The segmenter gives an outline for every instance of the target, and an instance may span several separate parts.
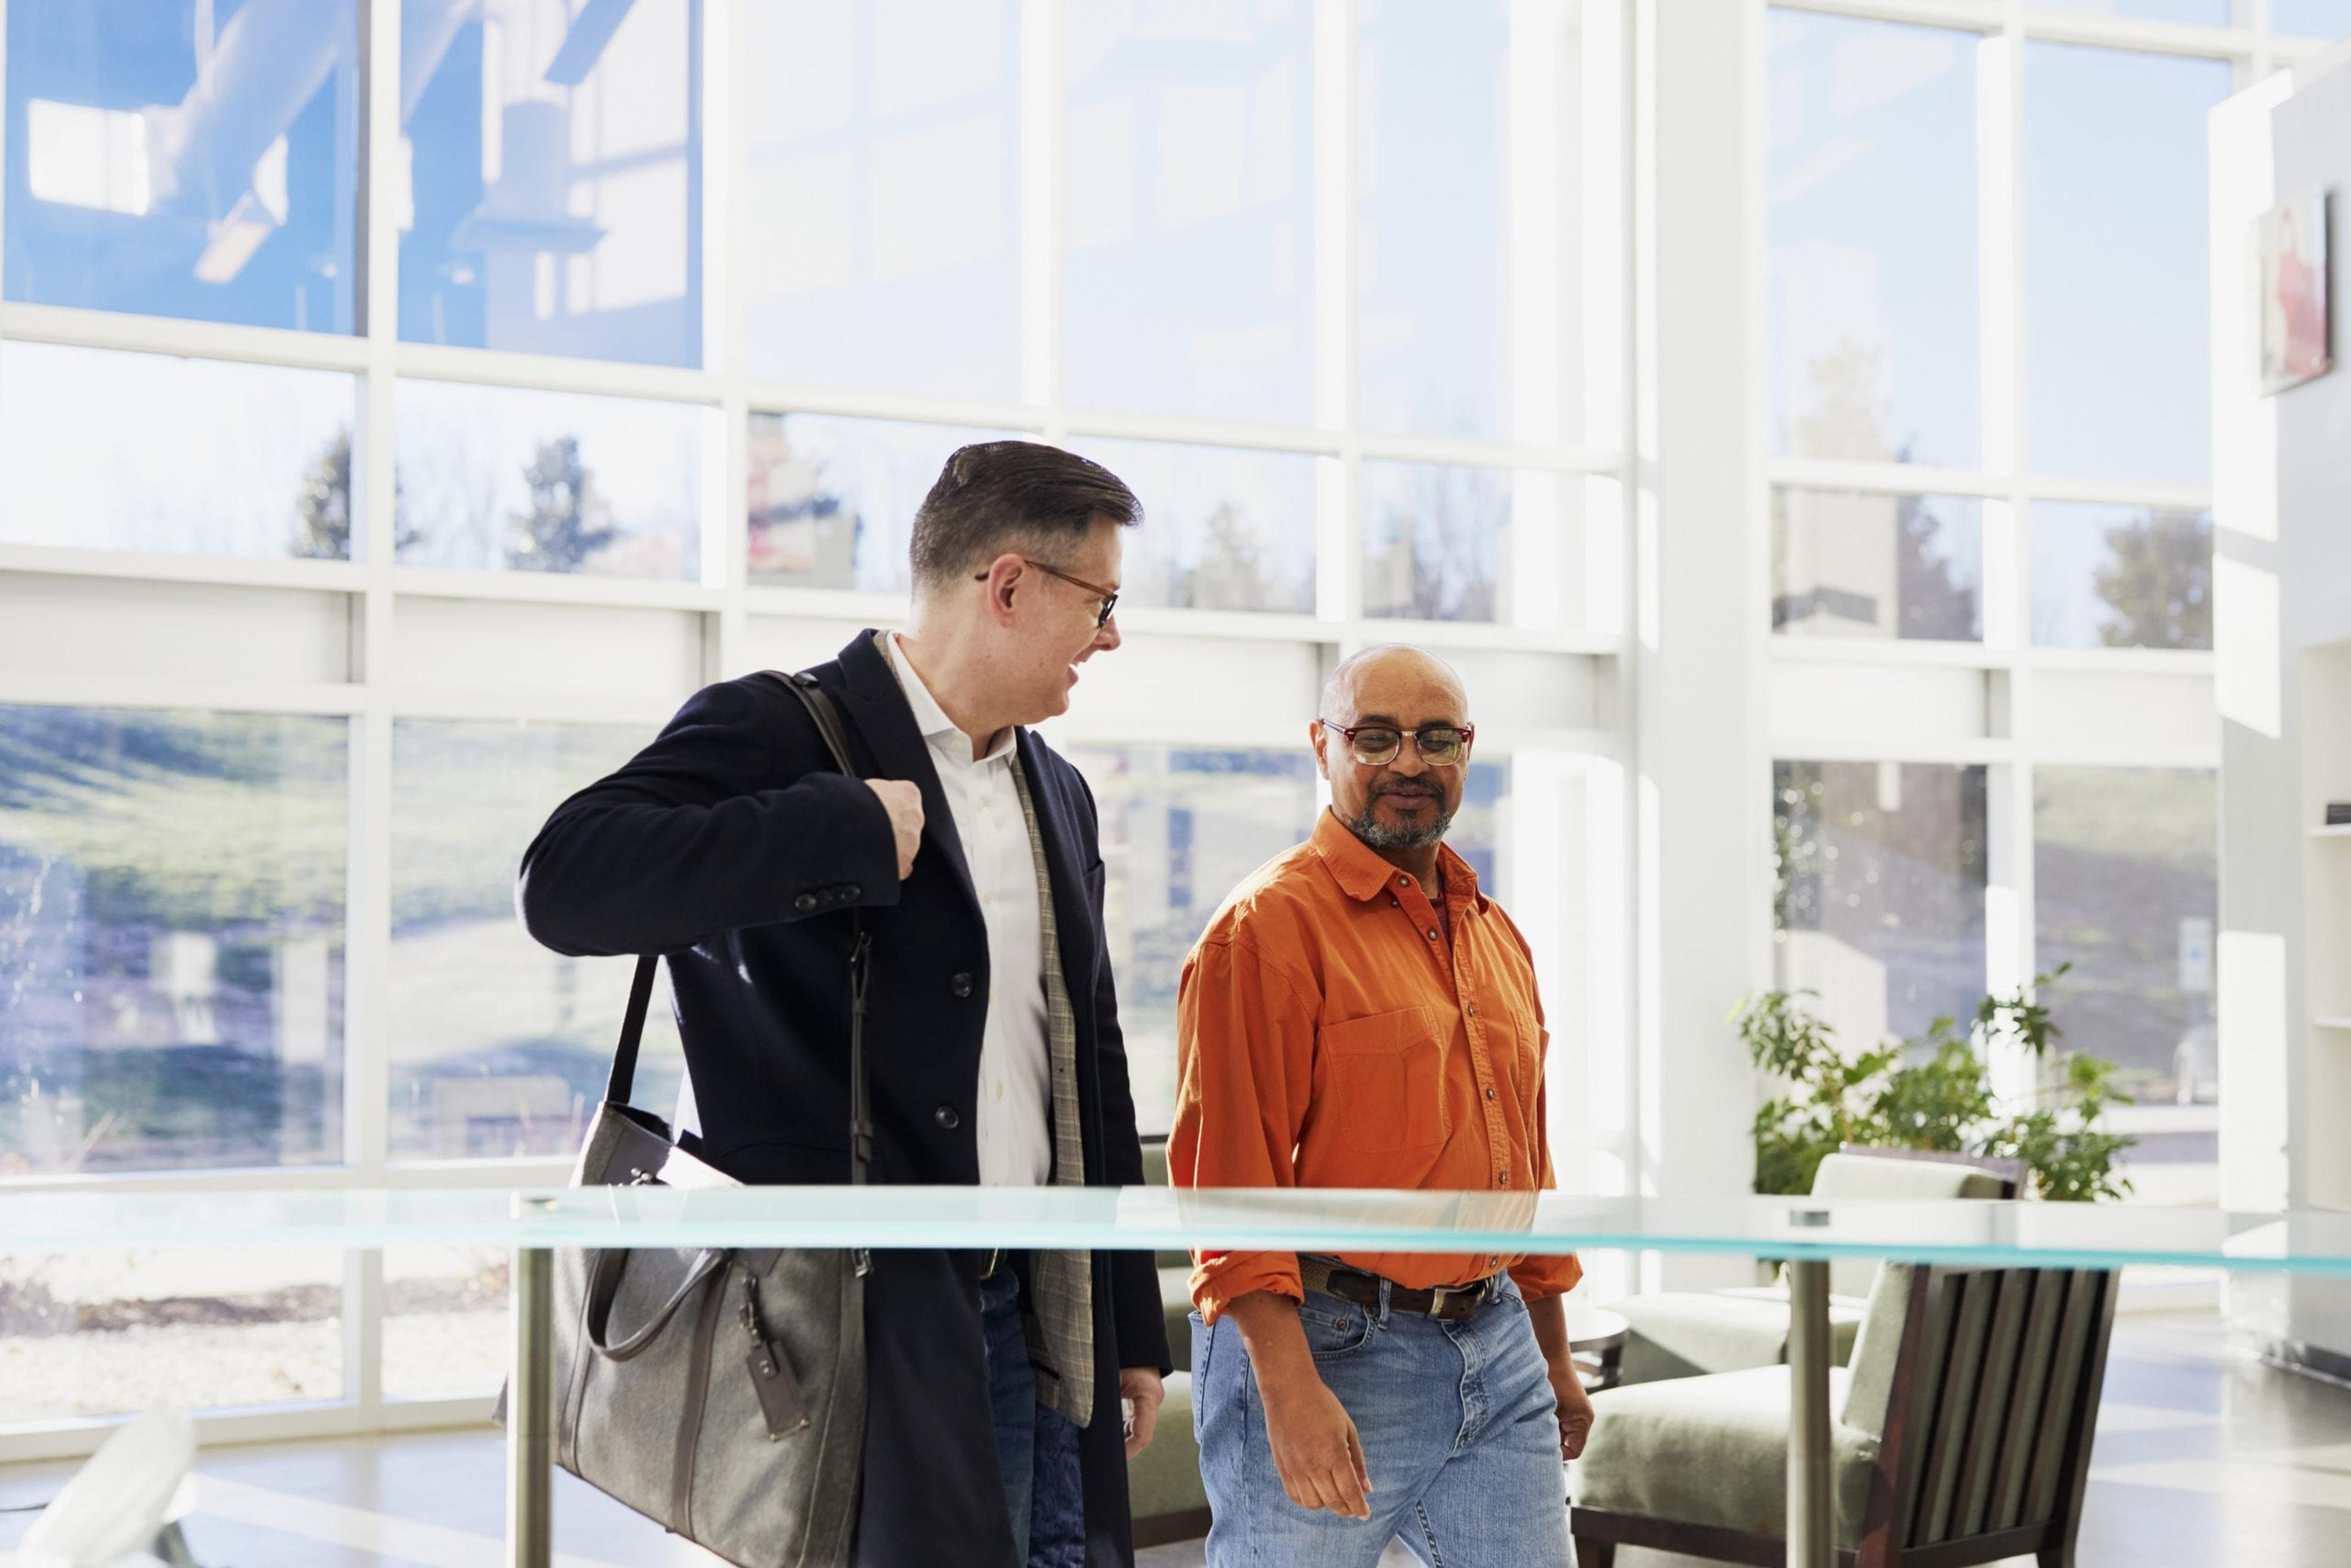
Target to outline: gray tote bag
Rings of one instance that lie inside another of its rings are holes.
[[[866,1391],[863,1299],[869,1256],[856,1249],[559,1249],[556,1256],[557,1461],[564,1469],[742,1568],[828,1568],[848,1562],[859,1501]],[[640,959],[606,1094],[575,1169],[573,1186],[732,1186],[739,1184],[678,1146],[664,1119],[628,1103],[656,958]],[[858,924],[851,959],[851,1183],[863,1185],[873,1142],[863,1046],[869,936]],[[842,772],[853,774],[836,710],[809,675],[778,675],[808,706]]]

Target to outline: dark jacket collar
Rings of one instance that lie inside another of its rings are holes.
[[[947,862],[965,897],[977,911],[977,895],[951,811],[925,739],[919,730],[905,695],[876,640],[879,632],[866,628],[841,651],[839,657],[855,725],[873,754],[877,777],[916,782],[924,800],[925,845]]]

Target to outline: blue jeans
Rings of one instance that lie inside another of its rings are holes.
[[[1039,1404],[1019,1307],[1018,1281],[1008,1260],[979,1285],[997,1449],[1018,1556],[1031,1568],[1083,1568],[1085,1549],[1084,1504],[1079,1428],[1056,1412]]]
[[[1379,1307],[1367,1308],[1320,1292],[1308,1291],[1300,1317],[1317,1370],[1358,1427],[1373,1487],[1368,1523],[1291,1503],[1271,1459],[1261,1399],[1238,1326],[1228,1316],[1211,1328],[1192,1316],[1196,1427],[1213,1520],[1206,1552],[1210,1568],[1285,1564],[1372,1568],[1395,1536],[1434,1568],[1536,1568],[1572,1562],[1555,1399],[1521,1294],[1506,1279],[1497,1295],[1468,1318],[1452,1322],[1388,1310],[1389,1286],[1382,1284]]]

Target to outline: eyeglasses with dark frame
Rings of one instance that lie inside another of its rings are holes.
[[[1431,725],[1414,731],[1404,731],[1392,725],[1368,725],[1351,727],[1325,719],[1317,720],[1326,730],[1343,737],[1355,761],[1365,766],[1385,766],[1399,755],[1407,735],[1423,762],[1431,767],[1451,767],[1464,760],[1474,738],[1474,725]]]
[[[1019,557],[1022,563],[1102,598],[1102,602],[1094,623],[1098,630],[1113,616],[1120,591],[1104,588],[1045,563],[1024,557]],[[990,573],[984,571],[974,575],[974,581],[986,581]]]

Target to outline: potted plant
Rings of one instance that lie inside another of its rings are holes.
[[[1937,1019],[1921,1040],[1885,1042],[1849,1055],[1803,1003],[1810,992],[1769,991],[1744,1000],[1731,1018],[1753,1061],[1786,1086],[1758,1109],[1753,1124],[1757,1193],[1808,1193],[1821,1158],[1844,1145],[1970,1153],[2019,1161],[2031,1196],[2051,1200],[2088,1201],[2126,1196],[2132,1184],[2114,1168],[2116,1155],[2136,1141],[2098,1125],[2107,1105],[2130,1102],[2114,1087],[2115,1064],[2092,1055],[2052,1050],[2062,1032],[2037,995],[2071,967],[2063,964],[2017,993],[1985,996],[1964,1032],[1949,1018]],[[2028,1052],[2036,1068],[2035,1088],[2022,1106],[2001,1106],[1992,1090],[1989,1050],[1994,1040],[2011,1040]]]

